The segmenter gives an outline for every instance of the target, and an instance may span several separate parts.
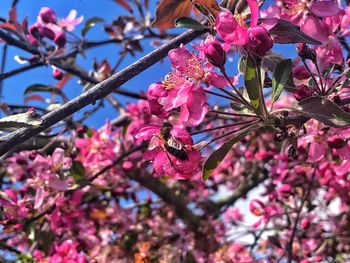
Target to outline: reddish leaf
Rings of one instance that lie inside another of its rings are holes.
[[[9,19],[10,23],[12,23],[15,27],[18,30],[16,31],[20,30],[21,26],[20,28],[20,25],[17,20],[17,13],[16,6],[12,8],[11,9],[9,13]]]
[[[181,17],[185,17],[189,16],[191,9],[191,1],[189,0],[162,0],[158,6],[157,6],[155,19],[152,24],[152,27],[159,28],[157,29],[163,30],[174,27],[175,25],[174,23],[177,18]]]
[[[27,17],[24,19],[23,20],[21,24],[21,28],[24,33],[27,33],[28,21],[28,17]]]
[[[130,5],[126,0],[115,0],[116,3],[121,6],[127,10],[131,13],[133,13],[132,7]]]
[[[201,6],[203,6],[212,14],[216,15],[221,9],[216,0],[196,0],[192,1],[192,4],[197,4]]]
[[[17,30],[15,25],[10,23],[5,22],[5,23],[0,24],[0,28],[7,29],[11,31],[16,32]]]
[[[63,78],[59,81],[57,83],[55,86],[57,87],[55,88],[61,89],[65,86],[72,77],[72,75],[67,73],[68,74],[64,74]]]
[[[24,98],[24,102],[27,103],[34,100],[45,102],[45,100],[42,96],[38,95],[32,95],[28,96]]]
[[[16,7],[14,7],[10,10],[9,14],[9,18],[10,22],[11,22],[16,25],[18,25],[17,16],[17,14]]]

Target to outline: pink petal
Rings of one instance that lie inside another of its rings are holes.
[[[219,14],[216,19],[216,28],[218,33],[225,42],[230,44],[237,45],[244,45],[246,41],[247,31],[248,30],[244,27],[240,26],[236,19],[234,17],[231,12],[226,11],[219,13]]]
[[[327,31],[328,33],[327,29],[321,20],[313,16],[308,16],[301,25],[301,28],[303,32],[315,39],[318,40],[324,44],[327,42],[328,38]]]
[[[229,84],[225,77],[216,73],[216,72],[211,71],[210,73],[206,75],[206,81],[211,85],[215,87],[220,88],[228,87],[229,85]],[[235,77],[230,77],[231,82],[235,85],[238,83],[238,76],[233,76]]]
[[[34,209],[38,209],[43,203],[45,196],[45,192],[43,187],[40,187],[36,192],[34,205]]]
[[[50,187],[56,190],[61,191],[66,191],[68,187],[68,184],[65,182],[59,179],[57,176],[53,175],[54,176],[51,176],[48,183],[49,187]]]
[[[189,123],[195,126],[200,124],[203,120],[206,114],[209,110],[209,107],[208,107],[206,95],[204,91],[201,87],[193,89],[193,90],[189,95],[187,103],[187,109],[189,114],[188,119]]]
[[[169,51],[168,56],[174,69],[175,69],[181,72],[185,72],[188,68],[189,61],[192,59],[193,59],[194,55],[183,45],[182,44],[179,48]]]
[[[320,161],[324,156],[326,152],[326,147],[325,143],[321,143],[314,141],[312,142],[311,142],[309,150],[308,161],[313,162],[313,163],[316,162]]]
[[[310,9],[313,14],[318,17],[327,17],[337,15],[341,10],[337,2],[330,0],[332,1],[312,1],[312,3]]]
[[[136,143],[139,143],[143,141],[144,140],[146,141],[151,139],[154,135],[159,133],[160,129],[160,126],[158,125],[150,124],[140,127],[135,133],[134,138]]]
[[[253,27],[257,25],[259,17],[259,6],[257,0],[247,0],[250,10],[251,14],[251,18],[250,27]]]

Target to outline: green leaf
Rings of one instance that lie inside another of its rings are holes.
[[[284,87],[286,83],[289,79],[292,79],[292,61],[289,59],[285,60],[284,60],[279,63],[278,63],[273,72],[272,81],[272,100],[273,102],[277,101],[282,92]]]
[[[82,36],[84,37],[92,27],[93,27],[98,23],[102,23],[106,21],[102,18],[98,17],[93,17],[87,20],[86,21],[84,27],[81,32]]]
[[[204,164],[202,176],[202,180],[207,180],[213,172],[218,166],[221,162],[226,156],[235,143],[239,142],[240,141],[246,136],[256,130],[260,128],[260,125],[256,124],[243,129],[235,134],[235,136],[221,146],[211,154]]]
[[[246,70],[247,66],[247,59],[243,57],[242,56],[239,60],[238,65],[238,69],[239,73],[242,73],[240,74],[245,75]]]
[[[246,61],[241,63],[242,67],[246,66],[245,70],[242,69],[244,73],[244,82],[247,93],[251,103],[254,109],[256,114],[261,115],[265,114],[264,113],[264,99],[263,97],[261,84],[259,79],[262,75],[258,76],[258,71],[260,75],[261,73],[260,66],[256,63],[255,59],[249,56],[246,60]]]
[[[39,127],[42,123],[42,119],[40,117],[36,112],[29,111],[27,112],[8,116],[0,119],[0,130],[9,131],[19,128],[24,128],[22,127],[31,128],[35,128]]]
[[[62,97],[62,98],[65,102],[68,101],[68,97],[65,95],[63,91],[55,87],[41,84],[34,84],[27,87],[24,92],[24,95],[27,95],[36,92],[49,92],[54,93]]]
[[[85,176],[85,169],[81,162],[77,161],[74,161],[72,166],[70,170],[70,174],[74,180],[78,185],[83,186],[87,184],[88,182],[87,178]]]
[[[299,103],[301,109],[296,111],[305,116],[315,119],[329,126],[338,128],[349,127],[350,125],[350,114],[346,112],[336,104],[330,100],[325,98],[319,97],[311,97],[304,100]]]
[[[175,26],[177,27],[193,29],[198,30],[202,30],[206,28],[206,27],[199,22],[189,17],[181,17],[175,20]]]

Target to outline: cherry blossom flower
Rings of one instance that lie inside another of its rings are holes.
[[[240,46],[244,46],[248,48],[251,52],[260,56],[264,56],[266,52],[270,50],[273,46],[273,42],[266,28],[257,25],[258,21],[259,13],[259,9],[257,1],[253,0],[249,0],[248,2],[251,12],[251,20],[249,29],[245,25],[242,17],[236,18],[228,11],[220,12],[216,19],[216,28],[218,33],[226,43],[233,45]]]
[[[158,175],[163,175],[178,179],[186,179],[191,178],[199,166],[200,156],[199,152],[193,148],[193,141],[189,134],[184,130],[177,128],[173,128],[170,133],[181,145],[187,156],[186,159],[182,160],[167,152],[164,146],[167,142],[162,136],[160,132],[161,126],[151,124],[141,127],[135,134],[135,139],[137,143],[144,141],[150,141],[148,148],[144,156],[146,160],[152,160],[155,171]]]

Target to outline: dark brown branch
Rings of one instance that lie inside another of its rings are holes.
[[[177,195],[169,188],[160,181],[149,174],[145,175],[131,175],[130,173],[130,178],[136,181],[156,194],[166,203],[174,207],[175,210],[179,217],[185,221],[190,227],[193,232],[197,232],[200,225],[200,218],[195,215],[189,210],[187,206],[187,202],[181,195]]]
[[[2,30],[0,30],[0,39],[2,39],[9,45],[15,46],[33,54],[41,56],[42,55],[39,50],[38,50],[34,47],[30,45],[29,44],[29,43],[23,41],[23,42],[15,38],[11,35],[7,33]]]
[[[42,117],[43,122],[40,127],[31,129],[26,128],[22,128],[1,138],[0,147],[0,155],[4,154],[15,146],[36,135],[62,120],[90,104],[94,103],[96,101],[105,97],[112,92],[128,81],[156,63],[165,57],[170,50],[177,47],[182,43],[186,44],[206,32],[203,30],[189,30],[140,59],[121,71],[113,75],[109,78],[96,85],[79,96],[66,103],[57,109],[47,114]],[[1,38],[4,32],[0,31],[0,36]]]

